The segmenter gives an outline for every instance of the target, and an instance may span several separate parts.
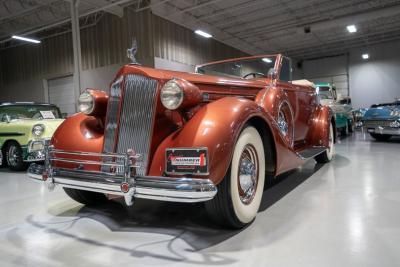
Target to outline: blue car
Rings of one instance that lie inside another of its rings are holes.
[[[385,141],[389,139],[395,135],[400,135],[400,99],[398,99],[392,103],[387,103],[374,105],[367,111],[362,119],[363,130],[369,133],[374,139],[381,141]]]

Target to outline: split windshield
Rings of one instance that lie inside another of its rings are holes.
[[[206,65],[197,68],[197,73],[209,75],[219,76],[238,77],[251,79],[254,78],[260,78],[267,77],[269,70],[274,68],[276,59],[275,55],[268,57],[247,59],[218,63]]]
[[[0,107],[0,118],[1,122],[9,121],[13,120],[22,119],[57,119],[62,117],[57,107],[53,106],[41,105],[27,105],[29,106],[21,105],[11,105],[9,106],[4,106]]]

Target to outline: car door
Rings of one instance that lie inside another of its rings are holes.
[[[291,83],[292,79],[292,72],[291,63],[290,59],[286,57],[282,57],[281,66],[279,76],[279,85],[285,92],[287,96],[288,101],[292,111],[294,132],[293,135],[294,142],[294,146],[304,144],[308,132],[309,126],[309,120],[312,113],[315,107],[316,103],[315,99],[316,95],[315,90],[309,87],[305,86],[295,85]]]

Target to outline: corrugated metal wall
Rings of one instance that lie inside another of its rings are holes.
[[[227,46],[212,39],[205,39],[197,36],[192,31],[153,15],[149,11],[137,13],[126,8],[123,19],[106,13],[97,25],[81,30],[82,60],[83,69],[93,69],[118,63],[127,62],[126,49],[131,46],[133,35],[137,38],[139,47],[137,55],[139,62],[147,66],[154,66],[154,56],[169,60],[192,65],[214,60],[244,55],[242,52]],[[3,87],[15,82],[49,78],[73,73],[73,55],[71,33],[67,33],[46,39],[39,45],[24,45],[0,51],[0,64],[2,65]]]
[[[246,54],[236,49],[219,42],[213,39],[206,39],[195,34],[193,31],[171,22],[157,16],[153,16],[154,51],[154,56],[169,60],[191,65],[195,65],[211,61],[234,57],[245,56]]]

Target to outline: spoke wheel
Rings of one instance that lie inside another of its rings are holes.
[[[27,169],[28,164],[23,161],[23,155],[22,150],[19,144],[15,142],[11,142],[7,145],[6,152],[6,158],[7,164],[11,170],[18,171],[23,171]]]

